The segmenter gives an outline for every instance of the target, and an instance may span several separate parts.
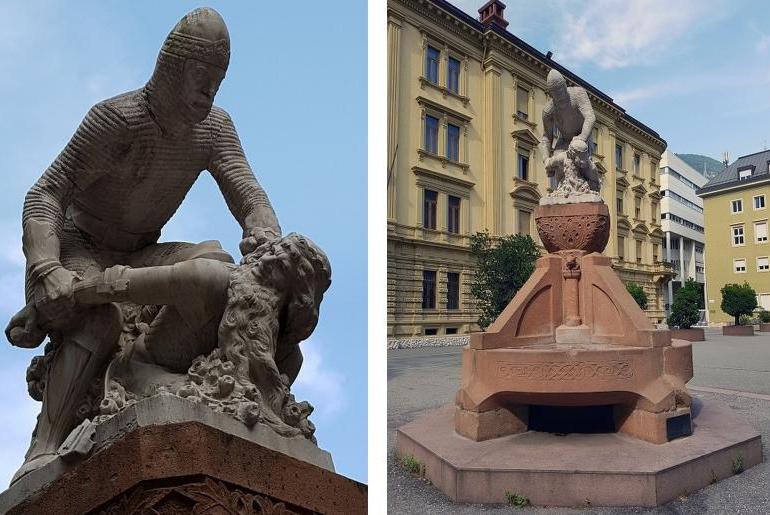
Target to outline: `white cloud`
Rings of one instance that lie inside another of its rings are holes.
[[[760,36],[756,44],[755,45],[755,49],[758,54],[763,55],[767,54],[770,49],[770,34],[766,34]]]
[[[673,3],[668,0],[595,0],[591,2],[573,1],[565,4],[560,26],[556,32],[560,35],[556,55],[565,62],[592,62],[603,68],[617,68],[654,61],[672,50],[673,46],[683,41],[696,30],[702,30],[706,24],[723,15],[724,9],[718,9],[723,0],[681,0]]]
[[[332,365],[325,362],[322,343],[311,339],[301,344],[304,361],[296,381],[292,386],[292,391],[299,401],[306,400],[315,406],[315,415],[319,418],[327,419],[339,413],[346,407],[347,399],[345,392],[345,377],[342,372],[334,369]]]

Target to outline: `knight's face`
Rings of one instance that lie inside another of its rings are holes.
[[[197,123],[205,119],[208,115],[214,102],[214,98],[225,75],[225,70],[217,66],[199,61],[195,59],[187,59],[184,65],[181,95],[182,104],[186,107],[185,119],[191,123]]]
[[[549,89],[549,94],[557,105],[563,105],[569,101],[569,96],[566,87],[561,87],[557,86]]]

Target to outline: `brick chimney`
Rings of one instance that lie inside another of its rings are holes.
[[[492,23],[494,23],[502,28],[507,28],[508,23],[504,18],[503,12],[505,8],[505,4],[498,0],[490,0],[481,7],[478,11],[480,15],[479,20],[480,18],[481,23],[488,27]]]

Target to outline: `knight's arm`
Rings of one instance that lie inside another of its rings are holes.
[[[545,160],[553,155],[552,154],[554,126],[553,115],[553,110],[554,108],[553,103],[550,99],[544,107],[542,115],[543,127],[543,135],[541,139],[541,145]]]
[[[60,239],[65,213],[76,190],[85,188],[94,181],[106,163],[116,156],[110,155],[126,129],[125,119],[112,109],[101,103],[91,108],[64,149],[30,189],[25,198],[22,217],[23,231],[22,244],[27,263],[27,269],[33,278],[39,278],[60,265]]]
[[[281,235],[281,229],[266,193],[258,182],[251,169],[246,158],[232,120],[227,113],[215,107],[216,111],[212,111],[212,117],[219,126],[213,144],[212,152],[208,169],[216,181],[231,212],[243,229],[243,238],[248,237],[253,229],[262,229],[274,232],[276,237]]]
[[[578,99],[577,106],[582,115],[584,120],[581,132],[579,136],[582,140],[587,142],[591,135],[596,121],[596,117],[589,99],[587,92],[582,88],[577,90]]]

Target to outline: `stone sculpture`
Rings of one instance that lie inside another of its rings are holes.
[[[30,395],[43,405],[26,459],[13,481],[59,457],[70,458],[88,453],[95,426],[137,400],[160,393],[175,394],[235,417],[249,426],[262,422],[283,436],[313,439],[314,428],[308,417],[313,408],[306,402],[296,402],[289,390],[303,363],[298,343],[309,336],[316,325],[321,297],[330,284],[330,265],[324,253],[308,239],[294,233],[284,237],[270,202],[252,173],[230,116],[212,102],[228,67],[230,54],[229,34],[222,17],[213,9],[201,8],[188,13],[171,31],[161,49],[153,75],[144,87],[100,102],[90,110],[66,147],[26,195],[23,214],[23,248],[27,260],[26,305],[10,322],[5,334],[14,345],[32,349],[50,337],[43,356],[34,357],[27,374]],[[197,244],[174,242],[158,243],[161,231],[204,168],[213,175],[243,233],[240,267],[214,240]]]
[[[547,102],[542,115],[544,133],[541,144],[547,176],[556,176],[558,184],[556,189],[541,199],[540,205],[585,202],[601,202],[600,191],[600,176],[597,168],[590,157],[590,153],[592,133],[596,118],[587,93],[582,87],[567,87],[566,81],[562,74],[553,68],[547,75],[547,90],[551,98]]]

